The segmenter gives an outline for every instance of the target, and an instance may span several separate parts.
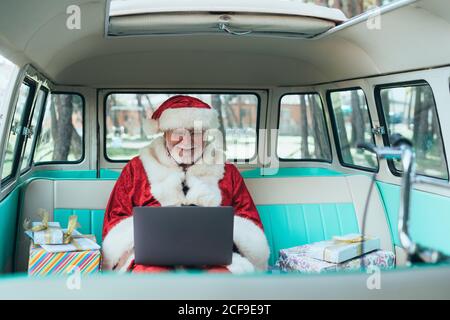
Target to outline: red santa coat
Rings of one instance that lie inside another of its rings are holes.
[[[236,273],[267,269],[269,249],[260,218],[253,201],[237,168],[233,165],[222,161],[223,154],[214,149],[213,145],[208,145],[205,149],[203,161],[190,166],[185,171],[171,158],[166,149],[164,138],[159,136],[149,146],[141,150],[140,155],[131,159],[124,168],[111,193],[105,213],[103,231],[103,270],[124,270],[143,269],[134,264],[132,208],[136,206],[196,205],[203,206],[231,206],[235,209],[234,236],[234,242],[240,253],[233,253],[232,265],[226,266],[229,271]],[[189,189],[185,195],[181,186],[184,180]]]

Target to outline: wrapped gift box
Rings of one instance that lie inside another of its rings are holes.
[[[46,229],[40,231],[36,231],[32,232],[32,237],[35,244],[43,245],[46,244],[62,244],[64,235],[59,222],[48,222]],[[33,228],[43,225],[41,222],[33,222],[32,224]]]
[[[380,239],[373,237],[365,237],[363,242],[354,240],[362,237],[357,234],[350,234],[342,237],[336,237],[336,239],[326,241],[322,241],[311,244],[307,249],[309,249],[304,253],[309,257],[333,263],[340,263],[360,256],[363,254],[380,249]]]
[[[314,273],[359,270],[362,266],[369,268],[375,266],[381,269],[392,269],[395,265],[395,256],[391,251],[379,250],[369,253],[354,259],[348,260],[342,263],[333,263],[313,258],[307,255],[310,251],[312,245],[306,245],[280,250],[280,255],[276,265],[281,271],[286,272]]]
[[[90,274],[98,272],[100,268],[101,255],[100,250],[92,250],[57,252],[49,252],[44,249],[40,245],[36,245],[32,242],[30,246],[29,262],[28,267],[28,274],[31,275],[67,274],[72,272],[77,267],[81,274]]]

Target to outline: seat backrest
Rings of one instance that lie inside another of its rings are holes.
[[[366,175],[342,175],[338,176],[314,176],[275,178],[253,178],[246,179],[246,183],[258,208],[271,249],[270,263],[272,264],[277,260],[279,249],[330,239],[335,235],[361,232],[364,212],[371,179]],[[374,187],[368,202],[365,233],[380,237],[382,249],[393,250],[390,228],[385,214],[382,202],[376,187]]]
[[[24,221],[25,218],[29,218],[33,221],[39,221],[40,217],[37,214],[39,207],[47,210],[50,214],[50,220],[59,221],[63,227],[67,227],[68,215],[75,214],[78,216],[81,227],[80,231],[84,233],[90,233],[94,234],[98,240],[101,240],[101,233],[103,222],[103,216],[110,194],[115,183],[115,180],[73,180],[51,179],[39,178],[29,181],[25,187],[24,185],[19,216],[19,221]],[[15,267],[16,271],[23,272],[27,270],[29,241],[24,234],[22,223],[18,223],[18,228],[16,244]]]
[[[371,178],[365,175],[333,175],[326,176],[246,178],[246,184],[257,206],[271,250],[270,264],[275,263],[280,249],[328,239],[335,235],[339,235],[361,231],[363,213]],[[70,215],[75,214],[79,217],[81,232],[94,234],[100,243],[104,211],[115,180],[76,180],[36,179],[29,182],[24,191],[19,222],[29,216],[32,220],[40,220],[36,214],[38,208],[43,208],[51,212],[51,219],[59,221],[64,228]],[[378,191],[374,188],[369,203],[367,213],[366,233],[380,237],[383,249],[393,250],[390,230]],[[17,271],[26,271],[28,254],[28,241],[19,225],[15,265]]]

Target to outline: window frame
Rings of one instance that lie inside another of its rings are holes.
[[[332,102],[331,95],[333,93],[339,92],[361,90],[363,93],[367,108],[371,131],[372,137],[372,143],[376,144],[375,136],[373,132],[373,122],[367,98],[367,94],[361,86],[354,86],[350,87],[335,89],[331,89],[326,91],[326,96],[328,108],[329,114],[330,112],[331,125],[333,133],[336,150],[340,164],[344,167],[375,173],[378,173],[380,169],[380,160],[376,156],[377,164],[376,168],[372,168],[358,165],[350,164],[346,163],[343,158],[342,153],[338,130]]]
[[[29,115],[33,106],[38,85],[38,83],[26,76],[19,84],[15,99],[14,110],[11,115],[10,122],[7,126],[8,126],[7,135],[4,147],[5,147],[4,158],[2,158],[3,166],[6,158],[6,151],[9,140],[11,134],[11,130],[14,120],[14,116],[17,110],[17,106],[19,99],[20,91],[23,84],[27,85],[30,89],[24,108],[23,113],[21,116],[21,121],[20,125],[23,131],[24,124],[27,124],[29,120]],[[15,144],[12,165],[10,174],[5,177],[1,177],[0,183],[2,187],[7,185],[15,179],[20,170],[19,166],[21,159],[22,152],[24,141],[25,136],[21,133],[20,133]]]
[[[30,154],[27,165],[23,170],[20,170],[20,177],[30,171],[33,165],[33,157],[35,149],[37,143],[37,139],[39,135],[38,128],[42,122],[41,123],[43,113],[45,112],[45,107],[47,103],[47,99],[49,98],[50,94],[50,90],[44,86],[40,86],[36,91],[36,95],[34,104],[30,112],[28,121],[31,125],[35,113],[39,107],[36,105],[38,101],[38,96],[40,91],[44,92],[44,98],[43,103],[40,107],[42,111],[37,119],[37,123],[31,144]],[[22,154],[22,162],[24,159],[24,154],[26,150],[26,144],[24,143]]]
[[[45,110],[46,104],[44,105],[44,109],[40,116],[38,120],[39,124],[36,133],[36,139],[34,145],[33,143],[31,158],[31,166],[38,166],[58,164],[78,164],[82,163],[85,159],[86,152],[85,149],[86,122],[86,104],[85,97],[80,92],[64,91],[49,91],[47,95],[47,99],[51,99],[51,95],[63,94],[70,95],[76,95],[80,97],[82,102],[82,118],[83,116],[82,122],[83,130],[82,143],[81,141],[82,147],[82,151],[80,159],[76,161],[60,161],[62,160],[54,161],[45,161],[35,162],[34,155],[35,157],[35,150],[37,146],[38,140],[37,138],[41,136],[42,126],[43,120],[45,116]]]
[[[443,154],[446,167],[447,178],[442,178],[415,172],[417,173],[415,174],[432,179],[436,179],[440,181],[450,181],[450,177],[448,164],[446,151],[443,137],[442,132],[441,123],[438,110],[434,92],[432,87],[429,82],[424,79],[418,79],[420,80],[402,81],[401,82],[385,83],[376,85],[374,89],[374,97],[377,108],[378,115],[379,121],[381,126],[385,128],[385,132],[382,136],[384,146],[389,147],[390,145],[388,127],[386,120],[382,103],[381,94],[381,90],[386,89],[391,89],[408,87],[426,85],[431,89],[437,121],[439,126],[439,131],[441,139]],[[394,176],[398,177],[402,177],[403,171],[398,170],[395,166],[393,159],[387,159],[387,162],[389,170]]]
[[[294,162],[312,162],[327,163],[331,164],[333,161],[333,155],[330,136],[329,133],[329,127],[327,121],[325,109],[326,109],[324,102],[320,93],[316,91],[308,91],[306,92],[293,92],[285,93],[280,96],[278,101],[277,124],[277,137],[275,151],[275,155],[280,162],[287,162],[285,163]],[[316,95],[318,96],[322,106],[322,110],[324,123],[327,135],[328,144],[330,155],[330,160],[324,159],[306,159],[296,158],[298,159],[290,158],[290,159],[278,157],[278,151],[279,133],[281,109],[281,102],[284,97],[290,95]]]
[[[188,95],[203,94],[224,94],[222,95],[230,94],[253,95],[257,98],[257,104],[256,129],[255,127],[256,132],[255,151],[253,157],[246,159],[225,159],[234,163],[249,163],[258,158],[259,142],[260,119],[262,106],[261,105],[262,99],[259,93],[250,91],[238,91],[234,90],[226,91],[217,91],[205,89],[205,90],[197,89],[200,91],[190,91],[186,89],[174,90],[163,90],[159,91],[141,90],[135,89],[137,90],[110,91],[105,94],[103,98],[103,137],[101,138],[103,143],[102,153],[105,160],[110,163],[126,163],[132,159],[124,159],[120,160],[110,159],[107,154],[107,143],[106,139],[107,135],[106,118],[106,103],[109,96],[113,94],[184,94]]]

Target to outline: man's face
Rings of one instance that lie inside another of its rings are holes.
[[[205,144],[204,137],[204,131],[197,129],[179,129],[169,130],[164,133],[166,144],[167,149],[174,160],[179,164],[191,165],[195,162],[202,156]]]

